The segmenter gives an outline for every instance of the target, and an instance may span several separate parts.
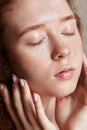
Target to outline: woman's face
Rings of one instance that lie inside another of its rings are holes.
[[[55,96],[60,98],[65,96],[71,93],[75,90],[79,76],[81,71],[82,61],[82,46],[81,39],[79,33],[77,29],[76,21],[74,16],[66,1],[67,0],[19,0],[12,5],[11,6],[12,10],[8,11],[5,15],[4,19],[6,23],[5,35],[5,45],[7,50],[8,58],[12,71],[18,75],[19,77],[24,78],[27,80],[31,88],[31,90],[36,92],[44,96]]]

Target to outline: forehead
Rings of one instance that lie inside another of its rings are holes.
[[[6,13],[5,18],[8,24],[8,26],[14,25],[20,28],[21,29],[22,27],[22,29],[26,27],[27,26],[33,26],[35,24],[41,23],[45,21],[48,21],[52,19],[59,18],[66,16],[72,13],[72,12],[69,7],[66,1],[67,0],[17,0],[11,5],[11,9],[10,11]],[[10,18],[10,22],[9,20]]]

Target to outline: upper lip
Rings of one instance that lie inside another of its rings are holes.
[[[64,72],[66,72],[70,70],[74,70],[74,68],[72,67],[63,67],[60,69],[59,70],[55,75],[56,76],[61,73]]]

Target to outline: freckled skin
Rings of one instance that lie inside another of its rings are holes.
[[[5,44],[7,51],[9,62],[13,72],[17,74],[20,77],[25,78],[28,82],[30,86],[32,91],[34,91],[38,93],[42,96],[55,96],[59,98],[63,97],[71,93],[75,90],[79,76],[81,71],[82,61],[82,45],[80,36],[78,31],[77,28],[75,19],[71,19],[66,21],[61,21],[61,18],[63,18],[69,15],[73,14],[65,0],[33,0],[32,1],[26,0],[25,1],[21,0],[20,0],[19,3],[20,4],[14,3],[12,11],[5,14],[5,19],[8,25],[5,32]],[[75,68],[75,71],[73,76],[71,79],[65,80],[58,79],[54,76],[62,67],[67,66]],[[27,27],[30,27],[36,25],[43,24],[45,25],[40,28],[37,28],[26,33],[20,37],[17,36]],[[40,44],[32,45],[34,43],[41,42]],[[9,19],[9,15],[10,17],[10,22]],[[71,34],[74,33],[74,35]]]

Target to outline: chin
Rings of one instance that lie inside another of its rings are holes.
[[[76,90],[77,86],[77,81],[75,82],[74,80],[74,83],[72,82],[67,81],[66,83],[61,83],[60,87],[58,84],[55,88],[54,87],[55,91],[54,93],[55,97],[56,97],[60,99],[60,98],[64,98],[65,96],[69,96],[71,94]],[[56,95],[55,96],[55,94],[56,94]]]

